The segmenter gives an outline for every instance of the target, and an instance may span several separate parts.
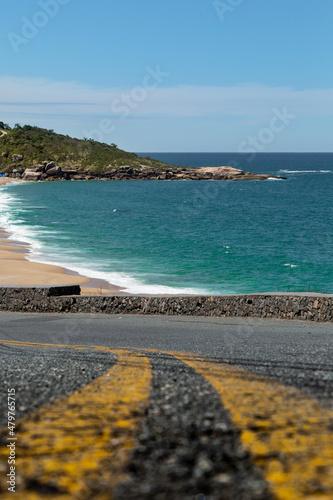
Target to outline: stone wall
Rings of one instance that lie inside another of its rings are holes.
[[[80,287],[74,285],[59,287],[0,287],[0,310],[5,311],[30,312],[98,313],[109,314],[149,314],[218,317],[245,317],[295,319],[328,322],[333,322],[333,296],[324,294],[273,294],[210,296],[117,296],[113,295],[85,296],[79,295]]]

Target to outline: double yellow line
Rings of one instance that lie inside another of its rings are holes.
[[[24,487],[27,481],[53,488],[52,498],[71,498],[84,498],[95,484],[99,487],[94,498],[110,498],[110,491],[126,478],[123,472],[130,452],[135,446],[135,439],[149,401],[152,374],[149,361],[145,355],[125,349],[116,350],[97,346],[71,346],[10,341],[0,341],[5,344],[19,346],[100,350],[115,353],[118,358],[117,363],[109,372],[68,397],[47,405],[22,420],[18,434],[20,454],[17,466],[19,483],[23,486],[22,493],[16,493],[16,499],[50,498],[46,495],[30,493]],[[174,356],[190,366],[205,377],[218,393],[234,424],[241,432],[242,444],[262,471],[275,497],[282,500],[331,500],[333,496],[333,413],[306,397],[298,390],[241,369],[199,356],[170,352]],[[0,450],[0,456],[3,460],[7,452],[4,448]],[[160,352],[148,349],[143,351]]]
[[[46,405],[21,421],[17,434],[17,480],[18,492],[14,495],[17,499],[84,498],[96,490],[95,498],[110,498],[110,493],[114,486],[125,479],[124,471],[129,451],[135,447],[135,436],[149,400],[151,381],[151,369],[148,357],[124,350],[111,350],[118,357],[117,364],[104,375],[68,397],[61,398],[54,403]],[[69,346],[14,342],[5,342],[14,346],[51,347],[81,349],[81,346]],[[6,462],[9,450],[4,446],[0,451],[1,461]],[[34,490],[39,488],[47,493],[38,494],[29,491],[29,483],[34,485]],[[13,498],[12,493],[7,493],[2,498]],[[104,352],[110,349],[102,348]]]
[[[241,432],[241,440],[245,449],[249,451],[252,459],[260,468],[274,495],[280,500],[333,500],[333,412],[323,408],[311,399],[306,397],[298,390],[281,384],[233,366],[205,360],[195,357],[174,354],[200,373],[211,383],[220,396],[224,405],[229,412],[234,424]]]

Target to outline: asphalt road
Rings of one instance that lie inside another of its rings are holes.
[[[333,497],[332,419],[333,397],[333,325],[312,322],[227,318],[210,318],[0,313],[0,383],[4,390],[1,405],[0,425],[3,429],[0,474],[0,491],[5,495],[6,456],[8,410],[7,389],[15,389],[15,434],[22,458],[17,459],[16,496],[48,498],[107,498],[128,499],[255,499],[286,498],[291,499],[317,497],[323,500]]]

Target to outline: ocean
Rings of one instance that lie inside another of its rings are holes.
[[[13,239],[30,243],[29,260],[59,265],[92,278],[100,278],[123,287],[130,293],[164,294],[226,294],[280,292],[312,292],[333,293],[333,153],[262,153],[255,155],[229,153],[160,153],[146,152],[139,155],[153,157],[172,164],[192,167],[229,165],[256,173],[285,176],[287,180],[247,181],[117,181],[113,182],[101,181],[25,182],[5,185],[0,188],[0,226],[10,232]]]

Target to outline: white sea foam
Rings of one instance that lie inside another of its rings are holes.
[[[11,196],[7,193],[3,191],[0,191],[0,209],[8,208],[10,204],[12,204],[14,201],[14,197]]]
[[[33,229],[29,227],[18,225],[14,223],[9,221],[9,216],[5,214],[0,216],[0,226],[11,235],[11,239],[16,240],[29,245],[31,251],[40,249],[41,245],[36,237],[38,233],[38,228],[37,226]]]
[[[13,220],[13,213],[16,201],[15,199],[6,193],[0,192],[0,226],[4,229],[11,235],[11,239],[16,240],[29,245],[29,253],[26,257],[28,261],[53,265],[57,265],[79,274],[79,275],[93,279],[100,279],[122,288],[128,293],[143,294],[161,294],[174,295],[178,294],[197,295],[213,293],[205,290],[187,287],[177,288],[161,285],[148,284],[132,276],[117,272],[107,272],[98,270],[98,264],[92,262],[89,268],[85,264],[66,262],[63,261],[63,256],[48,256],[44,246],[40,239],[41,233],[49,238],[53,236],[59,240],[70,239],[70,237],[39,226],[25,226],[21,224],[19,219]]]
[[[215,293],[206,290],[187,287],[178,288],[169,286],[152,284],[148,284],[132,276],[117,272],[109,272],[101,271],[75,263],[66,262],[50,259],[41,253],[37,252],[32,252],[27,258],[29,261],[52,265],[57,265],[82,276],[94,279],[100,279],[117,286],[124,288],[124,291],[128,293],[139,294],[158,294],[177,295],[181,294],[188,295],[195,295],[210,294]]]
[[[65,239],[70,238],[56,232],[45,228],[41,226],[25,226],[20,224],[20,220],[16,219],[14,214],[17,210],[17,199],[3,190],[0,190],[0,227],[3,227],[11,235],[11,239],[20,241],[29,245],[29,253],[26,257],[28,261],[60,266],[79,275],[93,279],[100,279],[122,288],[128,293],[138,294],[195,295],[217,294],[222,292],[217,290],[207,290],[202,288],[182,287],[174,287],[165,285],[149,284],[142,280],[133,276],[118,272],[110,272],[98,270],[99,264],[92,262],[86,268],[87,262],[82,263],[74,262],[64,262],[63,257],[55,254],[54,249],[52,255],[48,255],[48,253],[40,239],[41,234],[48,235],[48,240],[52,234],[59,239]],[[23,207],[19,211],[38,208],[36,207]],[[232,290],[225,290],[225,293],[237,293]]]
[[[41,226],[25,226],[20,224],[20,220],[14,218],[15,207],[17,206],[17,200],[8,193],[0,191],[0,209],[2,213],[0,216],[0,227],[3,227],[7,232],[11,234],[11,238],[20,241],[29,245],[29,253],[26,258],[30,261],[52,265],[57,265],[86,277],[93,279],[102,279],[114,285],[122,287],[127,293],[158,294],[166,294],[170,295],[181,294],[195,295],[199,294],[213,293],[206,290],[187,287],[178,288],[169,286],[153,284],[148,284],[132,276],[117,272],[109,272],[98,270],[98,263],[91,262],[87,268],[87,262],[81,263],[68,261],[64,262],[64,255],[56,255],[53,247],[53,252],[50,256],[40,240],[41,235],[46,235],[48,240],[53,236],[59,240],[70,239],[70,237],[51,230]]]
[[[42,246],[37,237],[45,228],[37,226],[31,227],[22,225],[20,219],[14,217],[15,209],[15,199],[8,195],[0,191],[0,225],[5,231],[9,233],[12,240],[16,240],[29,245],[29,252],[38,251]]]
[[[288,173],[292,174],[303,173],[330,173],[333,171],[331,170],[279,170],[280,173]]]

